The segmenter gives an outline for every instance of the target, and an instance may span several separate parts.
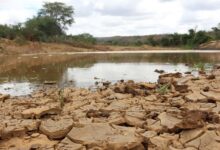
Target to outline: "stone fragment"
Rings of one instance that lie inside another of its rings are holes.
[[[71,119],[61,119],[57,121],[56,121],[49,119],[48,120],[42,121],[40,127],[40,131],[44,134],[48,136],[49,138],[54,139],[60,139],[65,137],[72,128],[73,126],[73,120]]]
[[[182,121],[183,120],[181,120],[177,118],[172,115],[165,112],[163,113],[162,113],[157,117],[160,119],[162,127],[163,126],[165,126],[169,129],[173,129],[176,125]]]
[[[143,140],[140,136],[136,136],[135,133],[135,128],[123,127],[103,123],[97,124],[98,123],[95,123],[91,124],[87,124],[82,127],[75,127],[69,132],[68,137],[71,141],[81,144],[85,145],[87,148],[91,148],[96,146],[105,149],[117,150],[118,149],[131,149],[137,146],[141,145],[141,144]]]
[[[91,109],[86,113],[86,117],[90,118],[94,117],[92,118],[98,118],[103,117],[107,118],[111,115],[110,114],[108,111],[100,110],[95,110]]]
[[[218,150],[220,146],[220,143],[215,140],[220,137],[216,135],[215,131],[207,131],[199,137],[185,144],[188,147],[192,146],[193,147],[198,148],[200,150]]]
[[[21,113],[23,117],[23,118],[28,119],[35,118],[39,119],[40,118],[44,115],[48,115],[47,114],[49,115],[58,114],[62,111],[61,110],[59,106],[41,106],[43,107],[33,108],[32,108],[25,110]]]
[[[174,85],[176,91],[181,92],[179,93],[184,93],[188,92],[188,85],[181,85],[175,84],[177,85]]]
[[[23,120],[22,120],[20,124],[21,126],[26,127],[24,128],[28,131],[33,131],[38,130],[40,124],[40,120],[36,120],[27,119]]]
[[[157,136],[157,132],[153,131],[148,131],[144,132],[143,134],[140,134],[144,137],[145,141],[148,141],[149,139],[154,137]]]
[[[34,133],[30,136],[33,138],[35,138],[39,136],[41,134],[37,133]]]
[[[219,116],[215,115],[214,113],[202,111],[197,110],[193,110],[191,111],[187,111],[182,114],[184,118],[183,117],[182,121],[175,125],[176,128],[181,129],[194,129],[203,127],[205,124],[205,122],[214,123],[219,123],[220,119],[219,121]]]
[[[208,98],[209,99],[213,100],[218,101],[220,102],[220,93],[218,92],[209,91],[207,92],[202,91],[201,94]]]
[[[146,89],[155,89],[157,85],[154,83],[147,83],[144,82],[140,83],[140,86]]]
[[[199,93],[201,92],[193,92],[193,93],[186,95],[185,98],[187,100],[195,102],[200,101],[205,101],[208,99],[206,97],[201,94]]]
[[[155,148],[157,149],[160,150],[158,149],[163,150],[168,150],[168,146],[171,144],[171,140],[163,137],[157,136],[152,138],[151,137],[150,142],[157,147]]]
[[[157,100],[157,97],[154,95],[150,95],[146,97],[143,98],[147,101],[152,101],[152,102]]]
[[[82,144],[78,144],[71,141],[70,139],[66,138],[64,139],[58,144],[57,149],[58,150],[86,150],[86,149]]]
[[[5,100],[10,98],[10,95],[9,94],[3,95],[0,94],[0,101],[5,101]]]
[[[124,94],[118,93],[114,93],[112,94],[107,98],[110,100],[114,100],[115,99],[119,100],[131,98],[133,96],[130,94]]]
[[[197,138],[202,135],[205,131],[203,128],[197,128],[199,129],[188,130],[182,131],[180,134],[180,141],[183,145],[184,144],[193,140]]]
[[[52,141],[47,138],[47,136],[40,134],[39,136],[35,138],[25,139],[25,137],[17,137],[11,138],[7,140],[2,140],[0,144],[0,149],[2,148],[4,150],[36,150],[36,148],[40,150],[52,150],[50,149],[48,148],[52,148],[59,142],[55,141]],[[51,149],[53,150],[55,149]]]

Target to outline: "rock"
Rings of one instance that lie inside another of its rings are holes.
[[[148,141],[149,139],[154,137],[157,136],[157,132],[153,131],[148,131],[144,132],[143,134],[140,134],[144,137],[145,141]]]
[[[218,150],[220,146],[220,143],[215,140],[219,138],[220,137],[216,135],[215,131],[207,131],[199,137],[185,144],[187,147],[191,146],[197,148],[201,150]]]
[[[209,91],[207,92],[202,91],[201,94],[203,95],[209,99],[215,100],[216,101],[220,101],[220,93],[218,92]]]
[[[181,129],[194,129],[203,127],[205,124],[205,122],[215,123],[219,123],[220,119],[219,121],[219,116],[215,115],[214,113],[202,111],[197,110],[193,110],[191,111],[187,111],[181,115],[184,117],[181,122],[175,125],[176,128]]]
[[[125,94],[117,93],[113,93],[115,94],[111,94],[108,98],[110,100],[114,100],[115,99],[119,100],[131,98],[133,96],[130,94]]]
[[[163,74],[165,71],[164,70],[160,70],[156,69],[154,72],[161,74]]]
[[[134,81],[128,81],[126,82],[115,85],[113,89],[115,93],[130,94],[132,94],[134,96],[140,95],[141,96],[146,96],[148,95],[148,91],[147,90],[149,89],[142,88],[144,87],[139,84],[134,83]]]
[[[10,95],[9,94],[3,95],[0,94],[0,101],[5,101],[5,100],[10,98]]]
[[[184,93],[188,92],[188,85],[181,85],[175,84],[177,85],[174,85],[176,91],[181,92],[179,93]]]
[[[148,101],[152,101],[152,102],[157,100],[157,97],[154,95],[150,95],[146,97],[143,98]]]
[[[175,83],[176,83],[176,80],[174,79],[178,79],[182,77],[182,74],[180,73],[170,73],[168,74],[163,74],[159,76],[158,83],[160,84]]]
[[[36,118],[38,119],[45,115],[51,115],[58,114],[62,111],[61,110],[59,106],[41,106],[43,107],[33,108],[32,108],[25,110],[21,113],[23,117],[23,118],[28,119],[32,118]]]
[[[201,94],[199,93],[201,92],[193,92],[193,93],[186,95],[185,98],[187,100],[195,102],[200,101],[205,101],[208,99],[206,97]]]
[[[18,125],[11,125],[6,127],[5,127],[2,132],[1,139],[5,139],[9,138],[14,137],[24,136],[26,132],[25,128]]]
[[[48,120],[42,121],[40,127],[40,131],[44,134],[48,136],[49,138],[54,139],[60,139],[65,137],[72,128],[73,126],[73,120],[71,119],[63,119],[56,121],[49,119]]]
[[[33,144],[30,146],[30,150],[36,150],[41,148],[41,144]]]
[[[177,118],[172,115],[165,112],[163,113],[162,113],[157,117],[160,119],[161,123],[161,125],[167,127],[168,129],[172,129],[178,124],[182,121],[183,120],[181,120]]]
[[[124,116],[126,117],[124,117],[127,124],[131,126],[138,127],[142,128],[144,123],[145,123],[145,121],[140,119],[139,118],[127,115]]]
[[[39,136],[41,134],[37,133],[34,133],[30,136],[33,138],[35,138]]]
[[[33,131],[38,130],[40,123],[40,121],[38,120],[25,119],[24,121],[23,119],[20,125],[24,127],[26,127],[24,128],[28,131]]]
[[[214,80],[215,79],[215,75],[209,75],[205,78],[209,80]]]
[[[89,118],[93,117],[94,118],[106,117],[107,119],[110,115],[111,114],[107,111],[101,110],[96,110],[90,109],[86,114],[87,117]]]
[[[134,126],[142,128],[144,123],[145,123],[146,114],[145,109],[144,111],[141,107],[133,106],[134,107],[130,107],[129,110],[128,108],[124,116],[126,123],[131,126]]]
[[[205,131],[203,128],[197,128],[199,129],[188,130],[182,131],[180,134],[180,142],[184,144],[193,140],[197,138],[202,135]]]
[[[142,88],[152,90],[150,89],[155,89],[157,85],[154,83],[147,83],[144,82],[140,83],[140,85]]]
[[[163,131],[163,127],[160,122],[160,121],[153,120],[151,119],[147,119],[147,125],[144,127],[148,130],[154,131],[158,133],[159,133]]]
[[[66,138],[64,139],[58,144],[57,149],[58,150],[86,150],[86,149],[82,144],[78,144],[71,141],[70,139]]]
[[[135,133],[135,128],[123,127],[107,124],[102,123],[98,124],[95,123],[91,124],[86,124],[82,127],[75,127],[69,132],[68,137],[70,140],[84,145],[88,148],[91,148],[96,146],[105,149],[117,150],[118,149],[131,149],[141,145],[141,144],[143,140],[140,136],[136,136]]]
[[[172,98],[172,101],[170,102],[171,106],[176,107],[182,107],[180,106],[184,105],[185,101],[181,98],[183,97],[179,97],[175,98]]]
[[[4,150],[12,150],[13,147],[13,150],[33,150],[33,149],[51,150],[51,148],[55,147],[55,145],[59,142],[55,141],[52,141],[47,138],[47,136],[40,134],[39,136],[35,138],[25,139],[25,137],[13,138],[11,138],[7,140],[1,140],[1,142],[0,147]],[[54,150],[53,148],[52,150]]]
[[[215,64],[213,68],[216,69],[220,69],[220,64]]]
[[[150,137],[150,142],[157,147],[155,148],[157,149],[160,150],[158,149],[163,150],[168,150],[168,146],[171,144],[171,140],[163,137],[158,136],[151,138]]]
[[[131,106],[125,101],[127,100],[121,100],[119,101],[113,101],[110,105],[105,108],[103,108],[103,110],[110,111],[120,111],[125,110]]]

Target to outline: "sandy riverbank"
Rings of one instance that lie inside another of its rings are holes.
[[[220,108],[220,68],[219,66],[208,75],[203,74],[198,77],[190,75],[184,76],[180,73],[170,74],[162,74],[159,78],[157,83],[135,83],[132,81],[121,81],[113,85],[107,82],[100,84],[97,91],[91,91],[86,89],[72,88],[65,88],[61,90],[56,88],[47,88],[34,93],[32,95],[24,97],[11,97],[8,95],[0,95],[0,119],[1,123],[0,128],[0,149],[18,149],[27,150],[31,149],[68,150],[94,149],[137,150],[151,149],[154,150],[165,150],[169,149],[174,150],[178,150],[183,149],[188,150],[201,149],[199,150],[216,149],[220,148],[220,120],[219,116]]]
[[[50,53],[69,52],[89,52],[104,51],[102,52],[109,51],[125,51],[148,50],[172,50],[180,49],[178,48],[172,48],[154,47],[146,45],[142,46],[119,46],[99,45],[93,45],[85,47],[77,47],[72,45],[57,43],[49,43],[31,42],[27,42],[23,44],[19,44],[14,41],[9,40],[5,39],[0,39],[0,55],[4,55],[6,54],[8,55],[23,54]]]

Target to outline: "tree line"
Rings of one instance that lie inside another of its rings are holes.
[[[193,48],[197,47],[201,44],[208,42],[212,40],[220,40],[220,23],[217,27],[213,27],[211,31],[198,31],[195,29],[191,29],[187,32],[189,33],[181,34],[177,33],[171,34],[157,35],[141,36],[121,37],[116,37],[105,39],[100,39],[99,42],[103,44],[115,45],[124,46],[134,46],[149,45],[154,46],[173,47]]]
[[[65,31],[74,23],[74,8],[63,3],[59,2],[55,2],[51,3],[45,3],[35,16],[34,16],[23,23],[19,23],[15,25],[0,25],[0,38],[5,38],[17,41],[21,43],[25,41],[53,42],[70,44],[76,46],[82,46],[86,47],[98,43],[110,45],[133,46],[139,46],[147,44],[153,46],[174,47],[195,48],[202,44],[212,40],[220,40],[220,23],[217,27],[213,27],[211,31],[198,31],[195,29],[189,29],[188,33],[182,34],[176,33],[172,34],[158,35],[145,36],[125,37],[115,37],[106,39],[104,38],[99,38],[98,40],[91,35],[87,33],[82,34],[78,35],[67,35]]]
[[[19,23],[15,25],[9,25],[5,24],[5,25],[0,24],[0,38],[6,38],[12,40],[26,40],[30,41],[51,42],[60,42],[65,43],[82,45],[83,44],[87,45],[90,44],[95,44],[96,40],[92,35],[88,34],[87,33],[73,36],[74,35],[67,35],[65,31],[70,26],[74,23],[74,17],[73,19],[74,11],[74,10],[72,6],[67,6],[66,4],[59,2],[54,2],[52,3],[44,3],[43,7],[41,8],[35,16],[29,19],[25,22],[23,23]]]

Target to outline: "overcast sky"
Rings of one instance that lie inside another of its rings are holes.
[[[203,29],[207,30],[216,25],[220,22],[220,0],[0,0],[0,23],[14,24],[20,22],[24,22],[27,18],[31,18],[41,7],[44,2],[50,2],[59,1],[71,5],[75,8],[75,24],[69,28],[68,33],[74,34],[85,33],[90,33],[98,37],[121,35],[144,35],[165,33],[182,32],[180,33],[186,32],[190,28],[194,28],[198,25],[198,29]]]

